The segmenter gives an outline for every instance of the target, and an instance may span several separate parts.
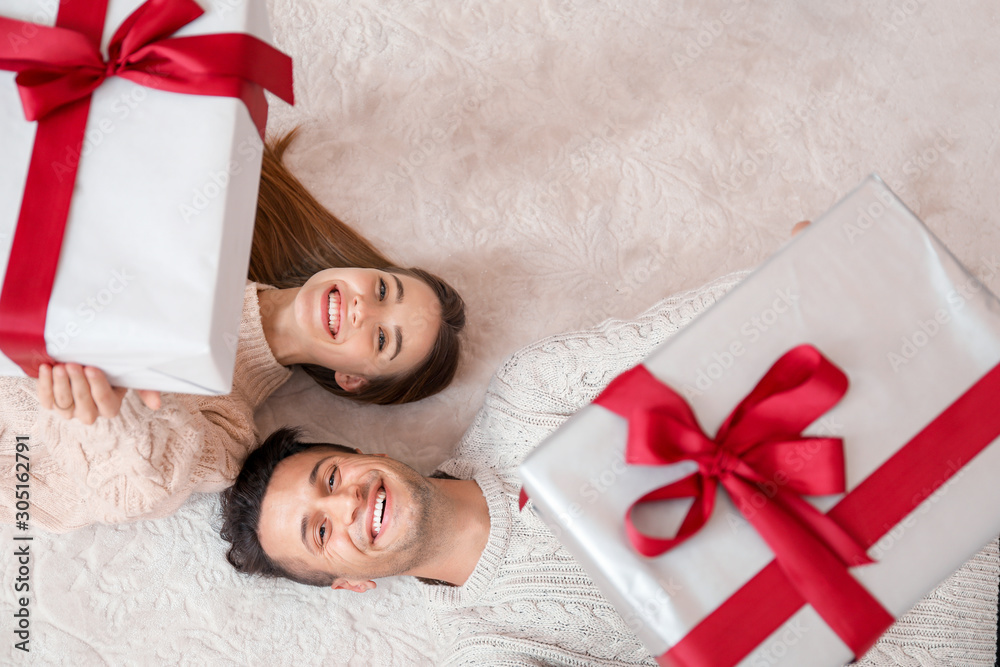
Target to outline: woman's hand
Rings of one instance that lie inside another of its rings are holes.
[[[110,418],[115,416],[119,413],[122,401],[128,389],[112,387],[101,370],[94,367],[84,367],[78,364],[44,364],[39,367],[39,375],[37,384],[38,400],[44,409],[53,409],[65,419],[78,419],[85,424],[93,424],[99,416]],[[144,390],[137,390],[138,395],[145,405],[154,411],[160,407],[160,395],[158,391]]]

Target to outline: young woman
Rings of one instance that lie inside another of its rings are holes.
[[[164,516],[176,510],[192,492],[217,492],[232,483],[245,456],[257,445],[253,414],[262,402],[291,376],[288,366],[299,365],[327,391],[364,402],[394,404],[418,400],[442,390],[454,377],[459,357],[459,334],[465,322],[463,299],[448,284],[424,270],[397,268],[368,242],[325,209],[283,165],[282,156],[294,137],[292,132],[265,150],[248,283],[246,288],[232,393],[226,396],[199,396],[113,389],[99,369],[64,363],[41,368],[39,379],[0,378],[0,469],[15,475],[18,446],[30,461],[29,508],[23,515],[15,504],[13,477],[0,493],[0,522],[26,521],[58,533],[96,522],[113,523]]]

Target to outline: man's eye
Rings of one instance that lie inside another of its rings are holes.
[[[383,301],[385,299],[387,291],[387,287],[385,281],[380,278],[379,281],[379,301]]]
[[[337,469],[338,468],[334,467],[331,473],[329,478],[328,483],[330,490],[332,490],[334,486]]]
[[[384,331],[381,329],[379,329],[378,344],[378,349],[380,353],[384,349],[386,341],[386,337]]]
[[[319,530],[319,538],[320,546],[322,547],[325,541],[326,529],[325,525],[322,525]]]

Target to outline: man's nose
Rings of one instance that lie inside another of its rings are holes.
[[[363,512],[364,500],[361,487],[356,484],[343,484],[326,498],[327,508],[332,521],[340,522],[344,525],[351,525],[357,520],[359,512]]]

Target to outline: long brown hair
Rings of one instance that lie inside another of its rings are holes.
[[[441,323],[435,343],[427,358],[409,374],[368,378],[366,385],[356,392],[347,392],[336,384],[333,369],[307,364],[301,366],[318,384],[332,393],[368,403],[393,404],[416,401],[441,391],[453,378],[458,366],[460,342],[459,335],[465,324],[464,303],[457,291],[438,277],[421,269],[397,267],[363,237],[325,208],[286,167],[281,158],[296,136],[297,129],[265,145],[249,271],[250,280],[283,288],[299,287],[318,271],[334,267],[344,268],[353,267],[380,269],[413,277],[425,282],[434,292],[441,306]]]

